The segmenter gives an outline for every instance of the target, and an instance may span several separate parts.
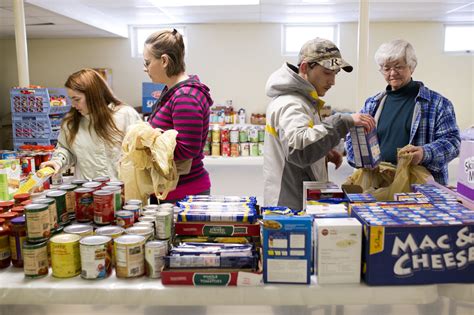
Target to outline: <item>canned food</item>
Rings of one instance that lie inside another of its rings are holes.
[[[248,142],[249,140],[249,134],[247,129],[245,128],[241,128],[239,132],[239,142]]]
[[[140,215],[140,209],[139,205],[125,205],[124,207],[123,205],[123,210],[130,211],[134,214],[134,222],[137,222]]]
[[[0,208],[4,209],[3,210],[3,212],[7,212],[14,206],[14,202],[12,201],[0,201]]]
[[[126,205],[135,205],[139,206],[140,211],[140,215],[143,207],[142,201],[138,199],[131,199],[127,201],[126,200]]]
[[[113,239],[114,239],[120,236],[124,233],[124,229],[122,227],[116,226],[103,226],[105,227],[101,227],[95,230],[95,234],[98,235],[109,236]]]
[[[19,216],[24,215],[25,209],[25,207],[23,206],[15,206],[9,211],[12,212],[19,214],[17,215]]]
[[[59,190],[66,191],[66,210],[69,216],[70,215],[75,215],[75,195],[74,191],[77,187],[78,186],[74,185],[68,184],[70,185],[62,185],[58,187]]]
[[[66,233],[78,235],[82,238],[83,237],[90,236],[94,234],[92,226],[87,224],[73,224],[68,226],[64,227],[64,233]]]
[[[136,227],[135,226],[125,229],[125,233],[129,235],[140,235],[145,237],[145,241],[147,241],[153,237],[153,228],[143,227]],[[149,222],[151,221],[146,221]]]
[[[258,154],[259,156],[263,156],[264,154],[264,142],[259,142],[258,145]]]
[[[80,240],[81,269],[81,277],[85,279],[104,279],[110,275],[112,270],[112,238],[107,236],[98,236],[89,236],[85,237]]]
[[[146,275],[150,278],[161,278],[161,270],[164,265],[164,258],[167,254],[168,244],[166,241],[150,241],[145,244],[145,263]]]
[[[168,239],[171,237],[171,233],[173,216],[170,212],[163,211],[163,212],[158,212],[155,218],[155,226],[156,232],[155,234],[157,239],[163,240]]]
[[[233,143],[239,143],[239,129],[236,127],[235,127],[230,130],[230,142]]]
[[[106,182],[106,186],[119,186],[121,189],[121,193],[122,199],[121,204],[124,205],[125,201],[125,197],[124,182],[122,181],[108,181],[110,182]]]
[[[253,143],[257,143],[258,141],[258,129],[256,128],[250,128],[249,131],[249,141]]]
[[[225,127],[224,126],[221,130],[220,142],[228,142],[230,141],[229,128]]]
[[[138,235],[124,235],[114,239],[114,249],[116,260],[116,276],[119,278],[129,278],[142,276],[145,272],[144,263],[144,251],[145,237]]]
[[[25,217],[21,216],[22,217],[15,217],[11,219],[10,223],[9,240],[11,257],[11,261],[14,267],[23,267],[23,256],[22,245],[26,240],[26,230]]]
[[[118,186],[103,186],[101,190],[114,192],[113,193],[114,195],[114,211],[117,211],[121,209],[122,207],[122,199],[121,188]]]
[[[257,156],[259,155],[258,144],[259,143],[251,142],[250,145],[250,156]]]
[[[211,155],[214,156],[220,156],[220,142],[212,142],[211,149]]]
[[[210,142],[208,142],[206,141],[203,148],[203,154],[206,156],[210,156],[211,154],[211,147]]]
[[[110,177],[106,176],[99,176],[92,179],[93,182],[97,182],[101,183],[101,187],[105,186],[106,183],[110,181]]]
[[[155,216],[158,211],[158,209],[156,210],[144,210],[143,212],[143,216]]]
[[[221,131],[219,127],[218,126],[214,126],[211,132],[212,132],[212,142],[220,142],[221,140]]]
[[[66,210],[66,193],[65,191],[55,190],[56,191],[51,191],[46,194],[47,197],[55,200],[56,209],[57,213],[57,218],[59,225],[63,226],[69,223],[70,219]]]
[[[116,225],[125,228],[127,228],[132,226],[134,222],[134,213],[131,211],[121,210],[123,211],[118,211],[115,213],[116,219]]]
[[[89,222],[93,220],[94,212],[93,195],[94,189],[81,187],[74,190],[75,198],[75,217],[78,222]]]
[[[229,157],[230,155],[230,143],[228,142],[222,142],[221,145],[221,155],[225,157]]]
[[[61,234],[55,236],[50,239],[51,263],[53,276],[59,278],[68,278],[76,276],[81,273],[81,266],[79,242],[81,237],[79,235],[69,234]]]
[[[133,224],[133,227],[145,227],[154,229],[154,223],[150,222],[142,221],[138,222],[137,222]],[[153,235],[154,237],[154,234]]]
[[[39,278],[48,275],[49,269],[48,271],[49,266],[48,255],[47,242],[35,243],[24,242],[23,245],[24,269],[24,273],[26,278]]]
[[[258,142],[264,142],[265,136],[265,132],[264,128],[259,128],[258,131]]]
[[[33,243],[44,242],[50,237],[51,233],[50,220],[50,216],[49,209],[47,204],[31,204],[26,206],[25,205],[25,210],[27,230],[27,240]]]
[[[71,184],[75,185],[79,187],[88,182],[88,180],[84,179],[74,179],[76,180],[72,180],[71,183]]]
[[[239,143],[231,143],[230,146],[230,156],[233,157],[237,157],[241,154],[239,154],[240,148]]]
[[[159,209],[159,205],[157,204],[150,204],[143,207],[144,212],[146,210],[153,210],[157,211]]]
[[[250,154],[250,143],[246,142],[244,143],[240,143],[240,155],[243,156],[249,156]]]
[[[102,184],[98,182],[96,182],[90,181],[92,182],[87,182],[82,185],[83,188],[90,188],[94,190],[95,192],[95,190],[99,190],[102,186]]]
[[[57,211],[55,201],[55,199],[51,198],[36,198],[38,199],[34,199],[34,203],[39,204],[44,204],[48,205],[48,210],[50,218],[50,225],[51,231],[53,231],[58,228]]]
[[[101,225],[104,225],[113,223],[115,218],[114,211],[114,193],[109,191],[99,190],[93,192],[94,214],[94,223]]]

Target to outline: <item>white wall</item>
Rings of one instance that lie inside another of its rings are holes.
[[[186,27],[188,39],[187,56],[188,73],[196,73],[210,88],[215,102],[222,103],[231,98],[236,107],[244,107],[249,112],[264,112],[269,100],[264,93],[264,86],[269,75],[286,61],[295,62],[297,57],[287,58],[281,56],[281,24],[207,24],[205,25],[190,25]],[[31,83],[47,86],[62,86],[69,74],[83,67],[104,67],[111,68],[113,72],[113,88],[118,96],[133,106],[141,106],[141,81],[149,80],[142,70],[142,60],[131,58],[130,42],[126,39],[98,39],[37,39],[28,41]],[[369,53],[371,61],[375,51],[382,42],[397,38],[404,38],[413,44],[417,52],[419,64],[414,74],[414,79],[424,81],[427,86],[443,94],[454,103],[458,121],[461,128],[474,124],[474,78],[474,55],[451,55],[443,53],[443,25],[439,23],[371,23],[370,28],[370,44]],[[0,115],[5,116],[9,111],[8,89],[17,82],[15,47],[13,40],[0,40],[1,50],[0,70],[2,74],[0,81]],[[336,108],[341,109],[357,110],[363,105],[356,102],[356,70],[349,74],[341,72],[338,76],[336,85],[326,95],[325,100]],[[356,66],[357,50],[357,24],[353,23],[340,24],[340,48],[345,59]],[[367,97],[384,88],[385,83],[372,60],[366,75],[368,83]]]

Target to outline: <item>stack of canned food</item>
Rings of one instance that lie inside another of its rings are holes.
[[[13,201],[0,202],[0,268],[5,268],[12,264],[16,267],[24,267],[25,277],[34,278],[46,276],[51,265],[53,277],[64,278],[80,275],[86,279],[101,279],[109,276],[114,265],[117,277],[125,278],[136,277],[146,274],[152,278],[159,278],[173,230],[175,205],[169,204],[142,206],[141,200],[129,200],[124,202],[123,182],[110,180],[106,177],[99,177],[93,181],[73,180],[71,184],[63,185],[39,194],[16,194]]]
[[[245,125],[223,126],[215,125],[210,128],[204,150],[205,155],[230,157],[249,156],[263,156],[265,131],[263,126],[251,126]]]

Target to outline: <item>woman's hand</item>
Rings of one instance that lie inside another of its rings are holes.
[[[49,167],[53,168],[55,172],[54,174],[57,174],[60,170],[60,166],[57,162],[50,160],[51,161],[47,161],[40,164],[40,169],[42,168]]]

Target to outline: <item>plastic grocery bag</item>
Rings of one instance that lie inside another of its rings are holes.
[[[131,126],[126,135],[122,144],[122,151],[123,153],[119,169],[119,177],[125,184],[125,199],[139,199],[146,203],[150,194],[154,193],[158,199],[165,199],[167,195],[170,191],[175,189],[179,179],[179,175],[188,173],[191,166],[191,161],[186,161],[177,166],[174,160],[174,151],[176,144],[176,139],[177,131],[173,130],[168,130],[164,132],[160,129],[155,129],[145,122],[140,122]]]
[[[365,193],[370,193],[379,201],[393,200],[394,193],[411,192],[411,184],[422,184],[434,179],[428,170],[424,167],[420,165],[410,165],[413,158],[413,153],[404,152],[403,147],[398,154],[398,162],[397,166],[390,163],[384,162],[380,163],[379,166],[373,169],[358,169],[349,177],[344,185],[359,185]]]

